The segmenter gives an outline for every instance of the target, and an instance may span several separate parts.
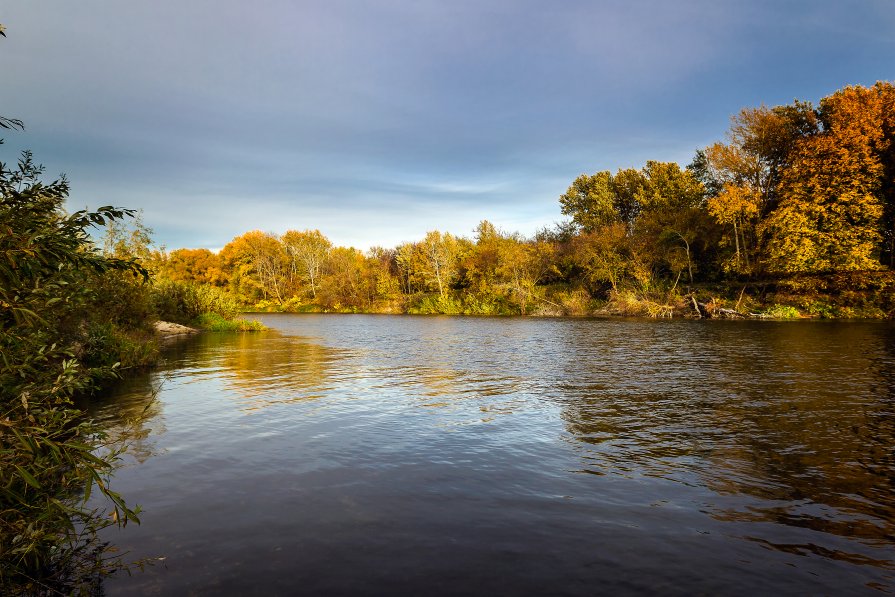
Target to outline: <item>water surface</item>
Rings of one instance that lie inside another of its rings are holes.
[[[172,348],[164,368],[126,384],[94,407],[96,417],[132,443],[131,454],[114,478],[114,488],[144,508],[143,524],[108,534],[131,557],[162,556],[165,562],[133,576],[117,575],[105,583],[108,595],[424,594],[429,595],[757,594],[895,592],[895,326],[883,323],[826,322],[804,323],[303,315],[265,315],[261,319],[275,331],[258,334],[206,334]],[[134,427],[125,421],[142,411],[155,392],[146,420]]]

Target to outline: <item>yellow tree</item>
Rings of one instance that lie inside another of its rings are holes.
[[[759,205],[761,200],[757,192],[748,186],[728,183],[717,196],[711,197],[707,200],[707,208],[709,213],[721,225],[728,227],[732,234],[735,251],[732,264],[734,271],[747,271],[750,267],[749,255],[746,234],[747,227],[753,226],[759,214]]]
[[[310,288],[312,297],[316,298],[320,275],[326,260],[332,247],[331,242],[318,230],[310,230],[300,231],[289,230],[282,236],[281,241],[286,252],[289,257],[290,268],[293,274],[304,279]]]
[[[736,271],[750,271],[763,250],[762,241],[758,232],[759,225],[779,204],[779,187],[783,174],[790,168],[794,150],[801,140],[817,133],[819,125],[815,111],[810,103],[797,101],[790,105],[773,107],[745,108],[732,118],[725,143],[719,142],[697,152],[696,158],[690,167],[707,189],[709,198],[707,206],[715,219],[727,229],[720,243],[736,250],[730,263]]]
[[[231,271],[231,286],[233,291],[244,300],[249,301],[255,298],[273,299],[281,304],[288,297],[287,292],[293,281],[288,259],[284,249],[276,235],[255,230],[234,238],[221,252],[221,259]]]
[[[883,236],[884,191],[886,184],[883,157],[891,148],[892,139],[886,133],[885,93],[891,93],[891,85],[881,84],[869,89],[858,86],[845,88],[821,100],[819,112],[824,131],[802,140],[796,147],[791,166],[784,172],[780,186],[780,206],[763,222],[762,231],[768,239],[769,263],[774,270],[786,272],[860,270],[878,268],[880,247]]]
[[[589,291],[593,296],[607,291],[606,284],[614,291],[619,290],[636,258],[631,251],[631,241],[623,224],[617,223],[602,227],[599,231],[580,234],[574,239],[572,253],[577,266],[583,273],[583,277]]]
[[[496,279],[496,270],[498,266],[498,258],[499,248],[503,235],[490,221],[482,220],[475,230],[475,243],[471,248],[463,264],[467,281],[474,292],[485,293],[492,293]]]
[[[158,275],[163,278],[175,281],[194,282],[219,286],[225,285],[227,281],[220,256],[207,249],[189,249],[183,248],[172,251],[165,256],[160,265]]]
[[[459,262],[465,252],[463,244],[458,238],[448,233],[442,233],[436,230],[428,232],[425,238],[419,243],[419,247],[422,252],[423,260],[422,264],[424,275],[429,283],[430,287],[436,287],[440,295],[444,298],[450,285],[457,276]]]
[[[329,253],[325,269],[325,274],[321,280],[320,296],[323,303],[332,308],[339,309],[349,308],[356,309],[365,309],[370,307],[375,299],[377,282],[375,269],[372,260],[368,260],[362,252],[352,247],[334,247]]]
[[[536,286],[544,277],[552,266],[555,258],[555,246],[551,243],[544,241],[527,241],[516,234],[502,237],[497,246],[498,265],[495,269],[495,273],[510,290],[510,294],[515,296],[522,314],[526,314],[528,305],[531,300],[540,298],[536,292]]]
[[[390,300],[400,298],[401,292],[401,284],[397,264],[397,251],[377,246],[371,248],[367,254],[367,270],[370,277],[375,280],[375,294],[377,299]]]

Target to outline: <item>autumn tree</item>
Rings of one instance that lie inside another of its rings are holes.
[[[178,249],[170,252],[160,260],[158,275],[163,278],[174,281],[191,282],[221,286],[225,285],[228,279],[223,269],[223,263],[219,255],[207,249],[201,248],[199,249]]]
[[[780,207],[763,222],[762,230],[768,239],[768,261],[772,270],[786,272],[862,270],[878,267],[883,235],[886,188],[893,183],[885,180],[885,158],[891,150],[892,139],[887,137],[884,124],[892,117],[884,111],[891,103],[892,85],[880,83],[872,88],[848,87],[822,100],[818,111],[823,132],[803,138],[796,146],[792,159],[792,166],[784,171],[780,185]]]
[[[371,248],[367,254],[367,267],[375,281],[375,294],[377,299],[390,300],[400,297],[401,293],[401,285],[396,250],[377,246]]]
[[[623,224],[618,222],[603,227],[597,232],[584,232],[573,240],[573,255],[576,266],[582,273],[582,279],[591,295],[598,296],[609,290],[618,291],[636,260],[636,256],[632,252],[631,241]]]
[[[233,239],[221,252],[221,257],[224,263],[230,270],[230,281],[233,292],[244,300],[262,298],[266,300],[272,299],[280,303],[289,298],[288,292],[294,281],[286,252],[276,235],[256,230],[244,234]]]
[[[431,287],[436,287],[440,295],[444,298],[450,285],[454,280],[458,272],[458,263],[464,248],[462,240],[450,234],[435,230],[429,232],[419,245],[423,258],[422,262],[423,274]]]
[[[703,184],[708,196],[707,205],[710,213],[726,230],[719,242],[734,252],[726,265],[729,270],[744,273],[751,271],[763,252],[763,243],[759,233],[760,224],[778,205],[779,186],[784,174],[791,166],[795,149],[802,140],[817,133],[819,129],[817,115],[810,103],[797,101],[790,105],[773,107],[745,108],[732,118],[726,142],[719,142],[699,151],[689,169]]]
[[[289,258],[290,268],[294,275],[299,276],[308,284],[312,297],[316,299],[320,278],[321,271],[332,248],[331,242],[318,230],[306,230],[301,232],[290,230],[285,233],[282,238],[282,244]]]
[[[509,290],[509,294],[514,297],[520,308],[521,314],[526,315],[528,305],[531,301],[539,298],[536,287],[552,267],[555,256],[555,248],[553,244],[545,241],[529,241],[516,234],[501,237],[497,245],[497,264],[495,273],[502,284]]]
[[[496,283],[500,246],[504,235],[490,222],[483,219],[475,229],[474,245],[467,255],[463,265],[467,282],[472,291],[478,293],[492,293]]]
[[[376,293],[376,276],[365,255],[360,251],[354,248],[337,247],[331,250],[325,266],[325,274],[321,281],[320,298],[326,306],[339,310],[347,308],[356,309],[368,309],[373,303]]]
[[[630,232],[641,209],[641,203],[637,197],[642,193],[645,181],[642,173],[636,170],[618,170],[614,177],[609,171],[603,171],[590,175],[583,174],[576,178],[566,192],[559,199],[563,215],[572,216],[572,220],[582,231],[591,232],[605,226],[620,222],[624,223]]]

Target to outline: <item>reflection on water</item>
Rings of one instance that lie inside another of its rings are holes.
[[[145,507],[144,524],[109,537],[136,555],[166,555],[167,567],[106,583],[109,594],[267,594],[305,592],[313,594],[518,594],[822,592],[895,591],[895,328],[887,324],[854,323],[678,322],[270,315],[263,320],[277,331],[262,334],[204,335],[172,348],[162,370],[128,383],[94,407],[94,414],[134,445],[133,458],[116,476],[116,488]],[[148,416],[136,426],[129,422],[148,406]]]

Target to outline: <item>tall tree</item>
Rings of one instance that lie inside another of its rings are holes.
[[[424,259],[425,274],[428,280],[436,286],[439,293],[442,297],[446,295],[449,286],[458,272],[458,264],[461,248],[459,239],[450,234],[435,230],[428,233],[420,245]]]
[[[769,240],[768,256],[771,269],[784,272],[862,270],[877,267],[883,238],[884,190],[889,182],[884,180],[885,170],[883,158],[890,149],[891,139],[886,138],[884,127],[887,92],[891,94],[891,85],[881,84],[871,89],[858,86],[845,88],[821,100],[819,112],[823,132],[801,139],[793,153],[792,164],[783,174],[780,186],[780,207],[763,222],[763,231]]]
[[[689,169],[700,179],[708,193],[707,205],[716,220],[728,230],[720,242],[734,251],[728,263],[728,269],[742,273],[751,272],[764,251],[762,238],[759,233],[760,223],[774,211],[779,203],[779,187],[783,176],[791,166],[795,150],[803,140],[818,133],[820,124],[811,103],[796,101],[790,105],[773,107],[745,108],[732,117],[726,143],[716,143],[698,152]]]
[[[282,238],[283,245],[290,259],[290,266],[293,272],[298,273],[307,283],[311,291],[312,297],[316,298],[320,275],[326,260],[332,248],[331,242],[318,230],[306,230],[301,232],[290,230],[285,233]]]

